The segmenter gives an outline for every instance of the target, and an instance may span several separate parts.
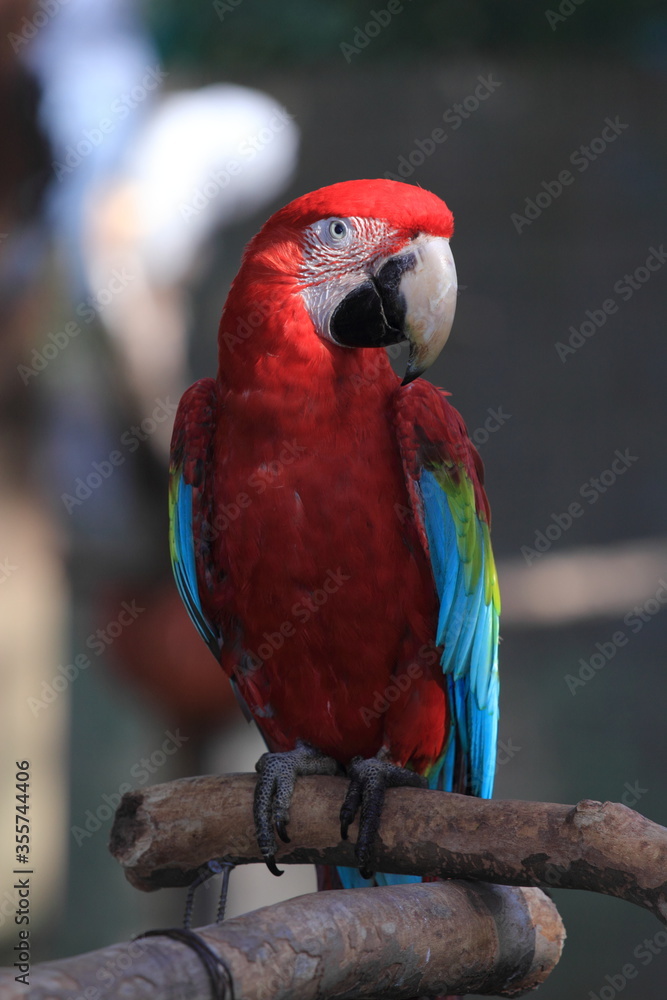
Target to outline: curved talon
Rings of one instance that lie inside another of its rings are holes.
[[[359,871],[363,878],[372,878],[372,866],[374,847],[379,825],[379,813],[378,815],[377,825],[373,824],[373,822],[361,823],[359,837],[355,849],[355,854]],[[363,874],[371,871],[371,874]]]
[[[270,871],[277,877],[284,873],[277,868],[275,858],[277,847],[275,834],[285,843],[291,843],[287,831],[291,800],[297,776],[308,774],[336,774],[340,770],[338,763],[305,743],[298,741],[294,750],[280,753],[264,753],[255,765],[258,776],[255,788],[253,809],[256,835],[261,854]]]
[[[276,820],[276,830],[280,838],[283,842],[287,844],[291,843],[291,840],[287,833],[286,828],[286,820],[282,819],[280,820]]]
[[[353,779],[350,783],[345,799],[340,812],[340,822],[341,836],[344,840],[348,839],[349,827],[353,822],[362,802],[362,783]]]
[[[340,813],[341,837],[347,839],[349,828],[360,808],[359,832],[355,849],[355,853],[360,874],[366,879],[372,878],[374,874],[372,867],[373,849],[379,828],[386,788],[391,787],[427,787],[428,783],[426,779],[410,770],[391,763],[382,756],[366,759],[358,757],[353,759],[348,767],[350,782]]]
[[[274,855],[270,855],[264,859],[268,869],[273,875],[278,877],[284,875],[284,870],[278,869]]]

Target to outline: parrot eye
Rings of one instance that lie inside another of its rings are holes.
[[[328,230],[329,234],[332,240],[336,242],[340,242],[345,239],[348,233],[348,227],[347,223],[340,219],[334,219],[329,223]]]
[[[331,217],[320,220],[306,229],[306,246],[312,247],[314,251],[323,245],[328,248],[338,250],[347,246],[356,235],[355,221],[346,218]]]

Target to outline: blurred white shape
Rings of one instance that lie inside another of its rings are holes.
[[[187,282],[194,275],[210,237],[218,229],[259,210],[287,185],[297,164],[299,132],[286,109],[268,95],[243,87],[222,84],[168,95],[157,102],[137,138],[128,149],[123,169],[107,182],[92,186],[89,193],[85,245],[87,282],[104,325],[114,339],[125,362],[128,380],[140,402],[143,417],[148,417],[159,399],[177,401],[189,380],[186,370]],[[171,420],[160,425],[150,442],[166,454],[171,434]]]
[[[40,25],[24,55],[44,86],[40,115],[54,147],[54,179],[48,201],[60,251],[66,266],[75,315],[97,315],[114,339],[144,420],[162,400],[176,401],[190,379],[186,371],[187,286],[214,231],[255,212],[274,199],[288,183],[297,164],[299,132],[287,110],[267,94],[240,86],[219,83],[201,89],[160,94],[163,79],[170,85],[169,73],[159,65],[135,0],[71,0],[40,14]],[[172,421],[163,422],[150,440],[160,452],[167,453]]]
[[[296,166],[300,133],[286,109],[266,94],[240,86],[219,84],[196,90],[168,94],[147,121],[130,155],[127,172],[136,189],[138,204],[138,245],[150,279],[164,285],[184,280],[190,270],[202,245],[215,229],[252,213],[275,197],[288,183]]]
[[[67,590],[62,561],[61,538],[55,533],[45,510],[26,491],[14,491],[7,476],[0,485],[0,659],[0,750],[4,764],[0,776],[0,800],[3,804],[3,814],[9,817],[17,804],[27,804],[30,829],[30,868],[40,874],[31,881],[31,936],[37,934],[58,911],[62,912],[68,848],[71,843],[68,827],[68,753],[70,664],[67,655],[68,641]],[[0,845],[0,857],[4,880],[0,887],[0,943],[11,949],[17,941],[17,896],[9,873],[17,868],[17,840],[6,836]],[[29,800],[16,801],[16,762],[30,761]]]
[[[36,30],[22,56],[38,78],[43,89],[39,116],[52,143],[54,180],[48,195],[49,210],[60,252],[63,256],[71,292],[75,302],[87,293],[82,242],[84,204],[91,186],[118,170],[158,89],[160,74],[155,50],[143,26],[135,0],[68,0],[40,7],[34,19]]]
[[[632,610],[634,606],[654,596],[661,585],[660,580],[667,577],[667,540],[659,538],[605,546],[580,548],[557,554],[546,554],[529,567],[521,559],[500,561],[498,567],[502,599],[502,623],[550,626],[567,622],[600,617],[614,617]]]
[[[57,155],[61,155],[67,145],[81,140],[83,130],[96,127],[101,117],[113,115],[113,104],[134,86],[138,85],[148,69],[155,66],[156,54],[140,22],[134,0],[67,0],[67,3],[53,3],[54,13],[39,26],[24,56],[44,86],[41,114]],[[127,103],[120,119],[133,126]],[[101,153],[108,156],[114,142],[105,142]],[[118,129],[118,137],[121,142],[124,129]]]

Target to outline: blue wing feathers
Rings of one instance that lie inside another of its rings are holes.
[[[184,480],[181,470],[177,469],[171,473],[176,478],[175,491],[170,504],[172,566],[178,591],[195,626],[215,657],[219,659],[221,644],[220,636],[207,619],[202,608],[198,588],[195,549],[195,536],[193,528],[193,510],[194,494],[193,487]]]
[[[357,869],[351,868],[337,867],[337,871],[343,888],[358,888],[371,887],[375,885],[384,886],[414,883],[420,883],[422,880],[421,876],[396,874],[375,873],[372,879],[368,880],[363,878]]]
[[[219,660],[222,640],[219,630],[207,617],[202,604],[198,581],[198,563],[204,565],[208,550],[201,547],[201,539],[198,535],[209,516],[208,505],[210,501],[206,486],[206,470],[211,467],[211,451],[215,428],[216,398],[216,387],[213,379],[201,379],[190,387],[182,397],[177,411],[171,445],[169,480],[170,557],[177,588],[193,623],[215,657]]]
[[[429,778],[430,787],[454,790],[457,779],[457,756],[464,755],[468,780],[468,792],[483,797],[491,797],[493,789],[498,721],[498,680],[497,667],[498,611],[492,595],[488,592],[487,581],[494,568],[486,563],[492,557],[484,535],[485,528],[472,503],[466,501],[465,493],[446,490],[432,470],[423,468],[418,483],[434,578],[440,601],[437,643],[443,646],[442,665],[447,680],[450,709],[452,716],[450,734],[442,761]]]

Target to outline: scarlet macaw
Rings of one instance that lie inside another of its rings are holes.
[[[275,874],[275,832],[286,841],[290,799],[296,775],[347,772],[351,783],[341,814],[343,837],[360,804],[361,816],[356,853],[359,869],[338,869],[343,886],[419,881],[409,876],[372,874],[373,847],[386,786],[408,784],[491,796],[494,776],[498,714],[498,588],[489,536],[489,515],[481,461],[446,393],[418,378],[437,357],[450,332],[456,301],[456,275],[450,247],[454,218],[444,202],[427,190],[388,180],[360,180],[331,185],[296,199],[274,214],[248,245],[219,323],[219,374],[191,385],[180,402],[172,442],[170,478],[171,556],[178,587],[192,619],[257,724],[270,750],[258,762],[255,820],[261,853]],[[407,340],[411,343],[407,373],[401,383],[382,348]]]

